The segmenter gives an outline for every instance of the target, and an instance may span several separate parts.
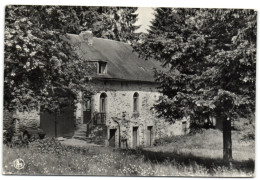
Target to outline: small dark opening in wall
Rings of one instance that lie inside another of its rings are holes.
[[[188,122],[184,121],[182,123],[182,130],[185,135],[187,132],[187,123]]]

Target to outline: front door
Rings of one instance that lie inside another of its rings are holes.
[[[87,124],[91,119],[91,99],[87,99],[85,103],[85,110],[83,112],[83,124]]]
[[[133,127],[133,148],[136,148],[137,147],[138,133],[137,134],[138,130],[138,127]]]
[[[115,143],[116,145],[115,140],[116,140],[115,137],[116,133],[116,129],[110,129],[110,133],[109,142],[109,146],[114,147],[115,147]]]

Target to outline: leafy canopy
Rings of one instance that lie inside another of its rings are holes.
[[[4,72],[4,107],[8,109],[13,109],[23,107],[37,107],[40,101],[41,106],[52,111],[56,111],[64,104],[72,103],[71,100],[76,99],[77,92],[82,91],[86,97],[94,91],[88,82],[89,81],[93,67],[77,55],[74,50],[77,47],[73,47],[68,41],[65,41],[67,33],[74,33],[78,34],[82,31],[92,29],[94,36],[118,40],[126,42],[131,40],[133,32],[137,27],[133,25],[136,21],[135,8],[103,7],[84,7],[62,6],[7,6],[5,20],[5,52],[4,57],[5,61]]]
[[[155,107],[160,117],[164,117],[169,121],[173,122],[184,117],[190,116],[197,123],[214,114],[218,116],[220,111],[222,115],[230,117],[240,114],[247,115],[254,111],[255,99],[256,57],[256,13],[254,10],[238,9],[203,9],[155,8],[155,18],[152,22],[149,32],[133,43],[134,48],[144,59],[153,58],[161,62],[163,66],[170,68],[169,72],[155,71],[156,80],[161,84],[159,88],[162,95]]]

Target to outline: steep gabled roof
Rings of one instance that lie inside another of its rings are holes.
[[[153,60],[146,60],[139,58],[137,53],[133,52],[132,48],[129,44],[107,39],[97,38],[93,37],[91,45],[80,36],[81,35],[68,34],[71,43],[77,46],[77,52],[81,58],[87,61],[103,61],[107,62],[107,73],[100,75],[95,75],[96,78],[127,80],[130,81],[143,81],[154,82],[154,78],[153,69],[154,68],[162,70],[161,63],[157,61]]]

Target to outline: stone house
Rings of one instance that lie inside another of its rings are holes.
[[[139,146],[143,147],[152,146],[155,139],[167,136],[188,134],[190,122],[188,118],[178,121],[173,124],[167,123],[164,119],[156,117],[156,112],[152,109],[153,105],[158,99],[160,95],[157,89],[158,85],[155,81],[153,71],[154,68],[164,70],[158,61],[141,59],[133,50],[129,44],[111,40],[93,37],[91,32],[86,31],[78,35],[72,34],[68,34],[68,40],[81,58],[93,67],[92,80],[89,82],[97,92],[90,97],[83,99],[81,93],[79,93],[80,102],[76,106],[76,111],[71,107],[67,107],[59,114],[55,116],[46,112],[35,111],[31,112],[17,112],[17,118],[22,126],[26,127],[28,126],[32,129],[40,128],[44,130],[47,136],[65,137],[82,139],[96,143],[114,147],[123,147],[134,148]]]
[[[87,134],[89,138],[93,138],[100,143],[109,146],[120,147],[127,147],[134,148],[138,146],[146,147],[152,145],[154,140],[161,137],[175,135],[179,135],[187,133],[189,129],[189,121],[184,119],[173,124],[169,124],[163,119],[159,119],[152,108],[154,103],[158,100],[160,94],[157,89],[158,85],[154,79],[153,68],[163,70],[159,62],[152,60],[145,60],[138,57],[129,44],[106,39],[92,37],[91,32],[85,32],[78,35],[69,35],[71,43],[78,47],[78,51],[83,59],[93,64],[96,70],[93,74],[92,79],[92,85],[97,91],[97,93],[86,99],[81,103],[77,104],[76,118],[78,122],[74,137],[79,137],[85,134],[84,129],[87,130]]]

